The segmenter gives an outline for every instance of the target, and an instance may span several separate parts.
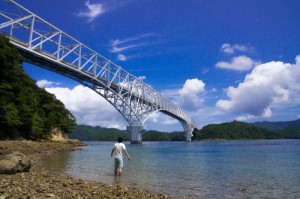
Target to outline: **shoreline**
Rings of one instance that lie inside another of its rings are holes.
[[[0,141],[0,160],[4,158],[5,155],[18,151],[23,153],[31,159],[32,165],[29,172],[19,173],[10,175],[4,174],[0,174],[0,199],[13,198],[82,198],[96,198],[94,199],[103,198],[130,198],[134,199],[143,198],[175,198],[175,197],[162,193],[158,194],[152,193],[145,189],[144,190],[132,187],[123,187],[119,185],[108,185],[101,182],[80,179],[48,171],[41,167],[40,162],[41,157],[55,153],[66,151],[80,150],[85,144],[77,140],[70,140],[50,141],[13,141],[9,140],[5,141]]]

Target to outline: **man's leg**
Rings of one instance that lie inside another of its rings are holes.
[[[121,175],[122,171],[122,168],[118,168],[117,173],[118,176]]]
[[[115,166],[114,173],[116,177],[118,174],[119,166],[120,164],[119,159],[115,158]]]
[[[123,166],[123,159],[119,159],[119,165],[117,175],[121,175]]]

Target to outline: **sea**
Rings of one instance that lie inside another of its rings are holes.
[[[102,182],[108,184],[119,184],[123,186],[134,187],[146,189],[154,193],[158,193],[163,192],[177,197],[198,198],[284,198],[294,199],[300,198],[300,140],[244,140],[242,141],[211,141],[189,142],[144,142],[140,145],[135,145],[125,142],[127,150],[133,159],[131,160],[124,159],[124,173],[119,177],[114,177],[114,159],[110,155],[114,142],[84,142],[88,145],[81,150],[56,154],[43,158],[43,166],[51,171],[79,178]]]

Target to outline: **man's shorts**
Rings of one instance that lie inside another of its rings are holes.
[[[115,168],[123,168],[123,158],[119,159],[121,158],[115,158]]]

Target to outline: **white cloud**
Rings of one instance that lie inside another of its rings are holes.
[[[155,35],[152,33],[145,33],[143,34],[142,34],[132,37],[127,38],[122,40],[118,39],[112,40],[111,44],[112,46],[116,46],[126,43],[130,43],[132,42],[139,41],[144,38],[147,38]]]
[[[40,80],[36,82],[37,85],[42,88],[53,86],[57,86],[61,84],[58,82],[53,82],[46,80]]]
[[[179,89],[179,93],[182,95],[191,94],[197,94],[204,91],[205,84],[204,83],[202,80],[198,80],[197,78],[193,79],[190,79],[186,80],[185,84],[184,84],[182,89],[180,91]]]
[[[111,127],[123,129],[128,125],[126,121],[120,113],[102,97],[90,89],[81,85],[78,85],[72,89],[59,87],[45,88],[49,92],[55,94],[57,98],[65,104],[66,108],[72,112],[77,119],[77,124],[85,124],[94,126]],[[205,85],[202,80],[194,79],[188,79],[181,88],[167,90],[160,92],[170,99],[172,96],[172,101],[176,104],[180,105],[186,111],[188,111],[189,115],[196,119],[200,120],[199,124],[203,125],[204,120],[205,121],[215,122],[214,116],[220,114],[211,108],[203,107],[203,97],[205,90]],[[145,129],[149,130],[152,129],[169,132],[172,131],[184,131],[179,121],[161,112],[155,112],[150,114],[145,123]],[[144,79],[147,77],[141,76],[140,79]]]
[[[183,131],[183,128],[179,121],[173,118],[158,111],[149,115],[149,116],[145,122],[145,128],[148,130],[155,129],[155,130],[171,132],[172,131]]]
[[[94,126],[99,125],[97,126],[112,128],[112,127],[124,129],[127,124],[126,120],[125,120],[117,110],[103,98],[95,92],[89,88],[79,85],[72,89],[59,87],[53,88],[46,88],[47,91],[54,94],[59,100],[63,102],[67,109],[71,111],[77,119],[77,124],[85,124]]]
[[[133,44],[120,47],[116,45],[114,46],[112,46],[112,48],[111,52],[116,53],[122,52],[127,50],[136,48],[142,46],[146,45],[146,43],[140,43],[138,44]]]
[[[87,8],[87,10],[79,12],[78,16],[88,17],[86,18],[88,18],[88,22],[92,22],[94,20],[99,16],[105,12],[104,6],[103,5],[99,3],[94,3],[96,4],[90,3],[88,0],[87,2],[86,0],[85,5]]]
[[[126,61],[127,59],[127,57],[123,54],[118,54],[117,57],[118,60],[121,61]]]
[[[149,115],[149,116],[146,121],[149,123],[150,122],[155,123],[159,123],[163,125],[170,125],[178,123],[179,122],[175,119],[169,116],[159,112],[160,111],[157,111],[153,113]]]
[[[300,56],[296,56],[296,64],[292,64],[274,61],[259,65],[254,68],[236,88],[231,86],[227,88],[226,93],[229,99],[226,100],[222,99],[217,102],[216,106],[228,113],[239,114],[239,119],[250,119],[254,117],[268,117],[272,116],[272,109],[277,106],[282,106],[296,104],[300,104]]]
[[[178,101],[179,103],[184,109],[189,110],[194,110],[198,108],[202,104],[204,100],[198,95],[203,92],[204,92],[205,88],[205,84],[203,81],[196,78],[197,79],[190,79],[186,80],[186,81],[182,88],[178,91],[179,95]]]
[[[256,61],[255,61],[250,58],[246,56],[242,55],[243,56],[240,56],[232,58],[230,62],[226,62],[222,61],[217,63],[215,66],[219,68],[226,69],[234,70],[239,71],[246,71],[251,69],[257,65],[261,63]]]
[[[240,44],[236,44],[232,45],[228,43],[224,43],[221,47],[220,51],[227,54],[233,54],[238,51],[243,52],[252,52],[253,50],[253,48],[247,45]]]
[[[191,112],[195,112],[199,108],[200,108],[204,101],[203,96],[205,92],[205,83],[201,80],[200,80],[196,78],[194,79],[187,79],[185,83],[182,87],[183,88],[168,89],[161,91],[161,94],[165,96],[173,102],[181,107],[185,110]]]
[[[148,42],[144,41],[151,37],[155,35],[151,33],[146,33],[144,34],[138,35],[134,37],[131,37],[123,39],[124,40],[116,39],[111,41],[111,48],[110,52],[114,53],[118,53],[117,58],[120,61],[125,61],[129,59],[130,58],[137,57],[135,56],[128,56],[124,54],[126,52],[130,50],[134,50],[138,49],[143,46],[147,46],[148,44]]]
[[[140,76],[136,78],[138,78],[138,79],[143,81],[144,80],[146,79],[146,76]]]

